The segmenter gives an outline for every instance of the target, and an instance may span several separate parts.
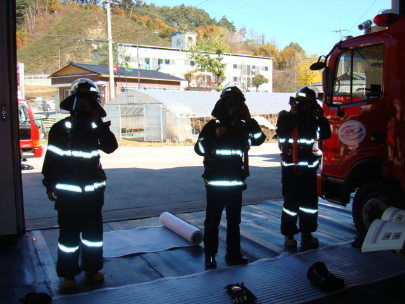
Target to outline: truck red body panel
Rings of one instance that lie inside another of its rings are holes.
[[[26,100],[18,99],[19,123],[20,146],[21,154],[22,159],[37,157],[42,157],[43,152],[43,148],[40,144],[41,134],[39,129],[36,124],[34,116],[31,108]]]
[[[405,16],[396,15],[395,23],[385,29],[339,42],[326,57],[326,65],[323,76],[324,98],[323,110],[331,125],[332,135],[331,139],[318,143],[323,153],[321,170],[318,176],[318,195],[334,203],[345,205],[351,202],[353,193],[357,193],[353,200],[353,214],[356,226],[361,231],[367,229],[372,219],[376,218],[389,206],[404,207],[405,189],[405,149],[404,145],[405,117]]]

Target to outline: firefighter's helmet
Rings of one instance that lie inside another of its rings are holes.
[[[100,113],[101,117],[105,117],[107,115],[105,111],[102,107],[100,103],[99,92],[97,85],[91,80],[86,78],[81,78],[74,81],[71,86],[71,95],[65,99],[61,102],[60,107],[65,110],[72,112],[74,112],[76,109],[77,100],[83,97],[89,99],[91,102],[92,107]]]
[[[71,86],[71,94],[74,95],[78,96],[83,95],[97,95],[98,97],[99,91],[96,84],[91,80],[86,78],[81,78],[74,81]]]
[[[229,110],[231,106],[238,105],[242,105],[245,103],[245,99],[244,95],[240,89],[236,86],[230,86],[223,89],[221,93],[220,98],[217,102],[212,112],[212,116],[218,119],[223,120],[229,119]]]
[[[221,93],[220,97],[233,96],[244,96],[241,90],[236,86],[231,86],[224,88]]]
[[[297,103],[306,102],[316,102],[316,94],[315,90],[307,86],[303,86],[305,87],[300,88],[296,94],[296,101]]]

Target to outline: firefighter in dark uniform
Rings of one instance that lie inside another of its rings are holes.
[[[240,230],[242,199],[242,191],[246,189],[245,179],[249,176],[248,157],[249,146],[262,144],[266,138],[257,122],[250,117],[249,111],[245,103],[245,97],[238,87],[234,86],[224,89],[212,112],[212,116],[216,118],[208,122],[203,128],[195,145],[195,152],[199,155],[204,156],[204,172],[203,177],[205,182],[207,203],[204,235],[205,269],[216,268],[215,256],[218,250],[219,226],[223,209],[226,208],[227,230],[226,240],[227,246],[226,260],[230,265],[245,264],[249,261],[242,255],[240,245]]]
[[[70,116],[54,124],[49,132],[48,145],[42,169],[43,181],[49,200],[54,201],[58,216],[59,230],[57,272],[58,276],[64,278],[63,287],[71,288],[76,286],[75,276],[84,271],[87,277],[92,281],[103,281],[104,277],[99,271],[103,268],[103,251],[102,244],[103,240],[102,207],[104,203],[104,192],[106,184],[106,176],[101,166],[99,150],[108,153],[114,152],[118,146],[115,136],[109,129],[110,122],[103,122],[102,117],[106,117],[106,113],[99,103],[99,95],[97,87],[91,80],[82,78],[72,83],[72,94],[61,103],[60,108],[70,111]],[[79,257],[81,253],[81,265],[79,265]]]
[[[281,219],[281,232],[285,238],[285,244],[288,246],[297,247],[297,242],[294,238],[295,234],[301,233],[302,246],[318,247],[318,239],[311,234],[317,230],[318,204],[317,186],[316,184],[317,176],[316,172],[319,166],[320,159],[311,151],[315,140],[324,140],[330,138],[331,134],[331,130],[328,121],[324,116],[323,110],[317,103],[315,91],[308,87],[303,87],[296,93],[296,98],[290,97],[290,104],[291,108],[290,112],[281,113],[278,118],[276,131],[278,138],[281,151],[282,181],[282,193],[284,198],[284,202]],[[297,228],[297,221],[299,217],[299,228]]]

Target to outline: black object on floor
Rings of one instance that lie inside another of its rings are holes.
[[[239,283],[234,284],[230,284],[225,287],[224,287],[227,291],[227,292],[231,297],[233,303],[241,303],[239,304],[248,303],[252,303],[257,299],[250,290],[246,287],[245,287],[243,281],[240,285]]]
[[[21,302],[25,304],[47,304],[51,303],[52,299],[48,294],[44,293],[31,292],[27,294],[26,295],[23,299],[20,299],[20,303]]]
[[[313,284],[318,286],[324,291],[329,292],[341,289],[344,287],[344,279],[338,278],[334,275],[330,273],[326,266],[323,262],[318,261],[313,264],[309,269],[307,273],[307,277]]]

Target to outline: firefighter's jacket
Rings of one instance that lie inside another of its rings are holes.
[[[65,191],[81,193],[86,192],[91,192],[101,188],[105,187],[106,176],[100,164],[100,159],[99,150],[109,154],[116,150],[118,146],[116,139],[114,135],[109,128],[110,123],[99,120],[97,123],[87,120],[82,122],[73,120],[69,117],[60,121],[53,125],[49,133],[48,147],[46,153],[42,170],[44,177],[43,183],[48,192],[56,191],[57,194]]]
[[[197,154],[204,157],[203,163],[205,168],[203,177],[207,186],[225,186],[246,188],[245,180],[248,175],[248,151],[250,146],[258,146],[262,144],[266,137],[262,131],[256,120],[252,119],[246,123],[240,122],[236,125],[227,125],[227,133],[221,137],[216,137],[216,130],[222,123],[218,120],[213,119],[206,124],[200,134],[194,148]]]
[[[318,119],[314,117],[309,118],[293,114],[289,112],[278,117],[276,132],[278,137],[279,145],[281,152],[281,164],[283,168],[299,166],[303,169],[307,168],[316,170],[319,166],[320,158],[313,154],[313,146],[316,140],[324,140],[331,137],[331,130],[328,121],[325,117]]]

